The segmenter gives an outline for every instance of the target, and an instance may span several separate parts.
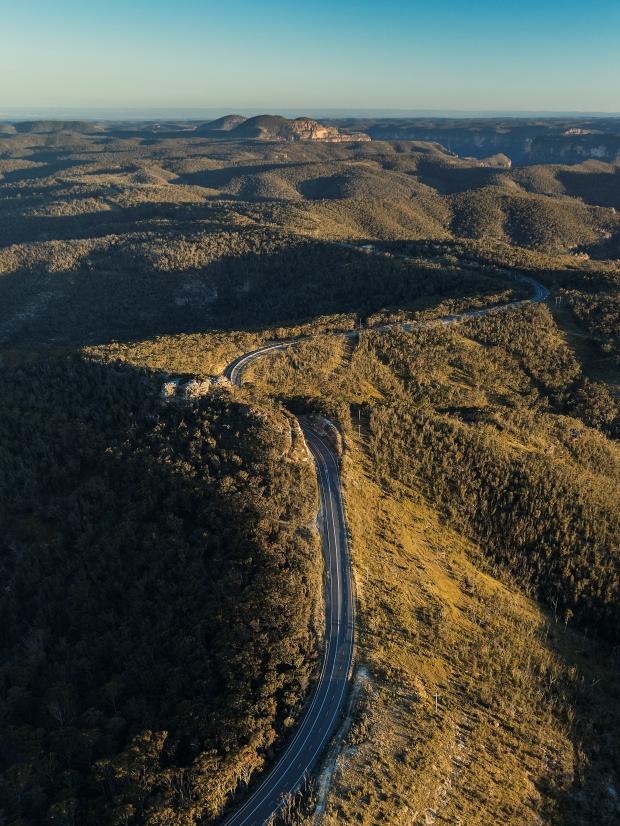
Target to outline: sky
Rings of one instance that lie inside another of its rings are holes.
[[[578,111],[620,112],[620,0],[430,0],[316,0],[304,3],[289,0],[59,0],[0,0],[0,112],[18,108],[102,109],[203,108],[214,111],[347,110]]]

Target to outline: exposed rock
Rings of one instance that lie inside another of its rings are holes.
[[[279,131],[278,139],[294,141],[299,140],[318,140],[337,143],[341,142],[358,141],[367,141],[371,139],[366,135],[358,132],[349,134],[342,132],[336,127],[324,125],[317,121],[309,118],[301,117],[287,122],[283,129]]]
[[[573,127],[565,130],[562,134],[565,136],[576,136],[580,135],[601,134],[597,130],[587,129],[577,127]]]
[[[347,133],[334,126],[328,126],[308,117],[289,119],[279,116],[262,115],[243,120],[233,127],[227,127],[226,131],[230,137],[266,141],[320,141],[334,143],[357,141],[370,141],[369,136],[361,132]],[[228,122],[228,118],[237,118],[241,116],[228,116],[219,120]],[[210,131],[214,125],[208,124]],[[218,129],[222,131],[223,127],[219,125]]]
[[[177,394],[179,383],[179,379],[172,379],[165,382],[162,387],[161,393],[161,397],[165,400],[169,400],[175,397]]]
[[[483,167],[508,169],[512,167],[512,161],[508,156],[502,153],[499,153],[483,159],[480,161],[479,165]]]
[[[341,128],[362,128],[374,140],[399,140],[435,142],[461,157],[472,156],[479,159],[500,154],[512,158],[512,164],[579,163],[590,158],[612,162],[620,156],[620,118],[612,117],[597,120],[576,122],[539,119],[415,119],[388,119],[364,120],[342,119],[334,122]]]
[[[204,379],[193,378],[188,380],[183,380],[179,377],[171,377],[166,380],[162,386],[161,393],[161,398],[165,401],[172,401],[179,402],[185,400],[190,400],[199,398],[205,395],[210,391],[212,384],[218,383],[216,377]]]
[[[194,399],[205,395],[209,392],[212,383],[210,379],[201,380],[197,379],[192,379],[179,387],[179,389],[185,399]]]

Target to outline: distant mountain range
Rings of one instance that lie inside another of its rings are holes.
[[[60,133],[94,137],[100,133],[139,137],[146,132],[172,138],[196,135],[215,140],[243,140],[267,142],[295,142],[346,143],[376,141],[399,142],[421,142],[439,144],[451,155],[480,159],[503,155],[515,166],[538,164],[577,164],[587,160],[615,163],[620,156],[620,117],[490,118],[387,118],[334,118],[321,121],[307,116],[291,118],[270,114],[247,117],[237,112],[204,122],[194,120],[124,121],[66,120],[17,120],[13,123],[0,121],[0,135],[37,134],[52,142],[60,139]]]
[[[266,114],[248,118],[238,114],[230,114],[208,122],[196,125],[190,122],[148,122],[144,124],[155,131],[189,131],[212,138],[219,138],[270,141],[319,141],[334,143],[369,141],[370,137],[366,134],[357,130],[342,129],[334,125],[327,125],[308,117],[287,118],[282,116]],[[49,134],[59,132],[77,132],[83,134],[90,134],[104,131],[115,124],[94,121],[42,120],[21,120],[12,124],[0,122],[0,134]],[[127,127],[129,122],[120,122]]]
[[[601,118],[466,118],[431,118],[358,118],[334,119],[327,122],[342,129],[355,129],[365,131],[373,140],[438,142],[449,151],[460,156],[483,158],[493,154],[501,153],[509,157],[514,164],[563,163],[579,163],[590,158],[613,163],[620,155],[620,117]]]
[[[6,107],[0,107],[0,121],[68,120],[123,121],[145,122],[150,121],[170,121],[189,120],[205,122],[223,115],[222,109],[211,107],[74,107]],[[304,115],[319,120],[327,120],[339,118],[371,119],[388,118],[408,119],[431,118],[445,118],[470,120],[474,118],[487,119],[508,118],[512,119],[569,118],[579,119],[620,117],[620,112],[583,111],[519,110],[467,110],[391,108],[303,107]],[[271,108],[273,114],[293,118],[299,116],[300,108]],[[264,111],[261,106],[250,109],[235,108],[243,117],[250,118]]]

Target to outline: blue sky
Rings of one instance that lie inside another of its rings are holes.
[[[291,0],[219,0],[84,0],[0,0],[0,107],[202,107],[227,111],[237,109],[380,109],[620,111],[620,0],[481,0],[430,2],[395,0],[316,0],[302,5]]]

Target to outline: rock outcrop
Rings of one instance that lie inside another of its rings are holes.
[[[301,140],[316,140],[335,143],[354,141],[366,141],[370,140],[369,136],[361,132],[347,133],[333,126],[328,126],[307,117],[300,117],[285,122],[277,131],[276,140],[296,141]]]
[[[219,119],[200,128],[200,132],[211,133],[226,133],[226,137],[267,141],[320,141],[333,143],[365,141],[369,141],[370,137],[364,133],[358,132],[346,132],[334,126],[328,126],[308,117],[302,117],[291,119],[279,116],[262,115],[246,119],[236,115],[231,115]]]
[[[357,123],[352,118],[335,122],[342,129],[361,128],[374,140],[399,140],[433,142],[439,143],[449,151],[463,157],[472,156],[479,159],[492,155],[504,155],[511,159],[513,165],[551,163],[572,164],[591,159],[613,162],[620,156],[620,118],[597,119],[591,121],[567,122],[554,119],[511,120],[491,119],[405,119],[362,120]]]

